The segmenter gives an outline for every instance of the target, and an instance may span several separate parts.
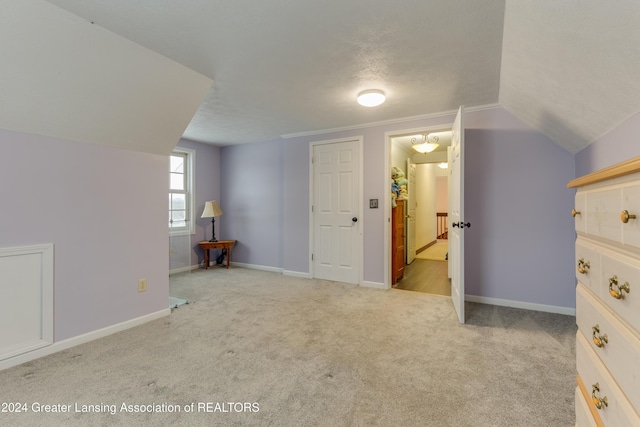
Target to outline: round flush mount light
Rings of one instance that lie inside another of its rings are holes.
[[[357,101],[360,105],[367,107],[374,107],[382,104],[386,100],[385,95],[383,91],[379,90],[366,90],[358,94]]]

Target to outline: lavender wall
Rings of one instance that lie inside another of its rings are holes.
[[[468,295],[572,308],[575,307],[575,281],[573,267],[575,233],[573,219],[569,213],[573,206],[573,191],[566,188],[566,184],[573,178],[573,156],[555,143],[524,124],[503,109],[467,114],[465,126],[465,220],[471,222],[471,228],[465,231],[465,288]]]
[[[221,238],[238,240],[237,244],[232,250],[234,262],[245,263],[263,267],[282,268],[283,262],[283,182],[284,172],[283,163],[284,159],[282,141],[276,140],[257,144],[246,144],[223,147],[220,151],[221,167],[220,183],[222,195],[220,205],[224,213],[224,224],[220,231]]]
[[[0,144],[3,154],[0,158],[0,193],[3,205],[0,224],[0,247],[11,247],[47,243],[54,243],[55,272],[54,281],[54,332],[55,342],[162,310],[168,308],[167,241],[167,156],[148,154],[100,145],[70,142],[52,138],[0,130]],[[148,280],[148,292],[138,293],[137,283],[142,277]]]
[[[215,219],[216,238],[221,238],[227,212],[221,203],[220,178],[221,171],[220,166],[220,148],[209,144],[204,144],[182,138],[178,143],[178,147],[194,150],[196,162],[195,167],[195,234],[187,236],[171,236],[170,241],[170,270],[198,265],[204,261],[204,253],[198,245],[198,241],[211,239],[212,227],[210,218],[200,218],[206,201],[217,200],[221,206],[225,215]]]
[[[598,170],[640,155],[640,143],[638,135],[640,135],[640,113],[638,113],[576,154],[575,159],[576,178]]]
[[[502,109],[497,109],[466,113],[468,155],[466,159],[466,194],[467,220],[474,224],[467,236],[467,293],[492,298],[574,308],[573,253],[573,224],[570,214],[574,194],[565,186],[573,177],[573,156]],[[223,147],[220,151],[223,208],[225,212],[225,237],[240,240],[233,261],[276,268],[295,273],[309,274],[309,142],[361,136],[364,142],[364,205],[362,215],[364,239],[364,282],[384,283],[384,226],[386,219],[384,208],[368,209],[368,198],[378,198],[381,202],[388,196],[388,167],[385,163],[385,133],[452,123],[454,116],[442,117],[318,135],[276,140],[266,143]]]
[[[309,145],[301,143],[288,143],[284,141],[283,145],[284,163],[283,202],[283,217],[284,221],[283,234],[283,268],[287,273],[301,274],[307,274],[309,270],[309,187],[310,183],[308,166],[310,153]]]

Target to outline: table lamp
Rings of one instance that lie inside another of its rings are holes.
[[[223,215],[223,212],[215,200],[213,201],[207,201],[205,204],[204,210],[200,218],[212,218],[212,238],[209,242],[216,242],[217,240],[215,236],[215,218]]]

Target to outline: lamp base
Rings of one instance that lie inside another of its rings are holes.
[[[210,242],[217,242],[218,240],[214,238],[213,238],[208,241]]]

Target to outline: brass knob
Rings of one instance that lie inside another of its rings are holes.
[[[607,342],[608,344],[608,339],[607,334],[601,335],[600,334],[599,326],[597,323],[596,325],[592,327],[592,329],[593,341],[596,346],[600,348],[604,347]]]
[[[634,214],[628,214],[630,213],[626,210],[623,210],[620,217],[622,222],[624,223],[628,223],[629,219],[636,219],[636,215]]]
[[[576,217],[576,215],[580,215],[582,213],[579,211],[574,210],[576,209],[572,209],[571,213],[572,215],[572,217]]]
[[[600,383],[597,383],[592,385],[592,401],[596,408],[600,410],[601,409],[608,406],[608,404],[607,397],[600,398],[596,396],[596,392],[600,393],[599,384]]]
[[[590,263],[589,261],[585,262],[584,259],[585,258],[580,258],[577,265],[578,272],[581,274],[587,274],[589,269],[590,269]]]
[[[630,293],[630,286],[628,282],[626,282],[620,286],[618,282],[618,277],[615,275],[609,279],[609,286],[610,296],[616,299],[624,299],[624,292]],[[614,287],[617,288],[618,289],[614,289]]]

